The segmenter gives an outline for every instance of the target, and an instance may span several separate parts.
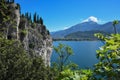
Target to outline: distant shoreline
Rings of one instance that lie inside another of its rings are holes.
[[[51,39],[54,41],[99,41],[101,39],[96,39],[98,38],[94,39],[88,39],[90,38],[86,39],[67,39],[62,38],[58,39]]]

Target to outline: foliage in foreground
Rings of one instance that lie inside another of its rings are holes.
[[[60,72],[60,76],[59,76],[58,80],[87,80],[91,78],[89,77],[91,77],[93,72],[91,71],[93,70],[87,69],[89,70],[85,69],[75,70],[67,69],[63,70],[65,71]]]
[[[63,71],[63,70],[65,66],[70,64],[69,60],[68,62],[69,57],[73,54],[73,51],[71,47],[60,43],[57,47],[54,47],[55,53],[59,54],[58,55],[58,61],[56,62],[57,64],[56,65],[59,71]]]
[[[95,64],[94,75],[95,73],[95,78],[98,79],[114,80],[120,80],[120,34],[112,34],[109,36],[104,36],[101,34],[96,34],[96,36],[97,36],[103,40],[105,41],[104,47],[103,45],[100,49],[101,50],[97,50],[97,55],[95,56],[99,59],[99,63]]]
[[[24,51],[24,49],[18,41],[3,39],[5,38],[0,38],[0,80],[49,80],[54,77],[52,77],[52,72],[51,72],[49,67],[45,66],[45,65],[41,57],[35,57],[37,56],[31,57]]]

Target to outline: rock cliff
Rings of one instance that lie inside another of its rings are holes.
[[[22,44],[24,48],[28,53],[31,56],[42,56],[43,59],[46,65],[50,65],[50,59],[52,51],[52,39],[50,35],[48,30],[47,30],[45,25],[43,24],[32,22],[32,21],[27,19],[25,16],[21,16],[20,10],[20,6],[19,4],[11,3],[7,3],[3,4],[7,7],[5,7],[2,5],[0,5],[1,12],[0,13],[0,31],[5,38],[10,39],[14,39],[19,40]]]

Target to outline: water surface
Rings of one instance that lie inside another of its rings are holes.
[[[78,64],[80,68],[85,68],[89,67],[92,68],[94,64],[98,62],[97,58],[96,57],[96,50],[100,49],[98,48],[100,47],[104,44],[99,41],[54,41],[53,44],[54,46],[58,46],[59,43],[65,44],[71,46],[73,50],[74,53],[75,54],[70,57],[70,61],[71,61],[77,64],[77,66]],[[55,52],[54,50],[51,58],[51,62],[53,62],[57,60],[56,57],[57,59],[57,54]]]

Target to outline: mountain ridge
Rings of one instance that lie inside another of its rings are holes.
[[[113,23],[112,22],[108,22],[104,24],[99,24],[96,22],[92,21],[88,21],[86,22],[85,22],[74,25],[67,29],[54,32],[51,33],[51,35],[53,39],[66,38],[65,36],[66,36],[73,33],[81,31],[83,32],[87,31],[91,31],[92,34],[92,31],[98,31],[99,32],[100,31],[106,33],[113,33],[114,32],[113,29],[113,24],[112,26]],[[120,23],[116,25],[117,31],[120,32]]]

